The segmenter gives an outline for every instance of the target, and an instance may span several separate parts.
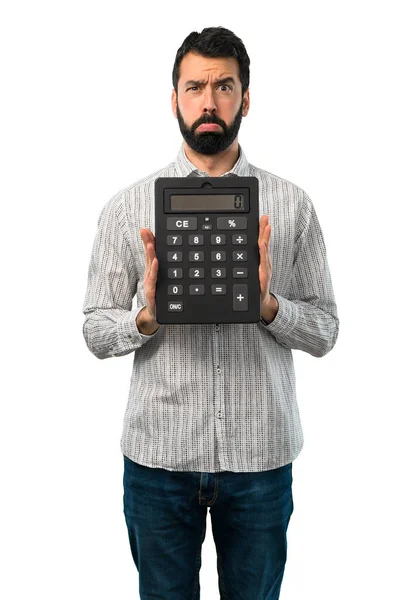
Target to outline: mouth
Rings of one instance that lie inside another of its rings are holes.
[[[221,126],[215,123],[203,123],[195,130],[200,131],[216,131],[222,128],[221,127]]]

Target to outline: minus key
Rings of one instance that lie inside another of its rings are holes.
[[[247,278],[248,276],[248,269],[246,268],[240,267],[236,267],[234,268],[233,269],[233,277],[236,278]]]

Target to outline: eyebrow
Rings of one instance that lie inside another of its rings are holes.
[[[197,86],[204,85],[206,82],[203,80],[189,80],[185,82],[185,87],[191,85]],[[224,78],[216,80],[215,83],[220,84],[226,83],[230,83],[235,85],[235,80],[231,77],[229,76]]]

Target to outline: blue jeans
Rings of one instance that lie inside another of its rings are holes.
[[[199,572],[201,565],[201,550],[206,530],[207,505],[210,509],[213,536],[216,548],[219,592],[222,600],[275,600],[279,598],[287,554],[286,532],[293,509],[292,488],[292,463],[270,471],[240,473],[225,471],[216,473],[171,471],[141,465],[124,456],[124,511],[132,556],[139,574],[139,591],[141,600],[200,600]]]

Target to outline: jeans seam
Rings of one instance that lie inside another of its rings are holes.
[[[227,600],[225,581],[223,572],[222,563],[221,557],[218,551],[218,549],[216,546],[217,558],[217,563],[219,563],[219,567],[220,567],[219,571],[221,586],[220,593],[221,591],[221,599],[223,600]]]

